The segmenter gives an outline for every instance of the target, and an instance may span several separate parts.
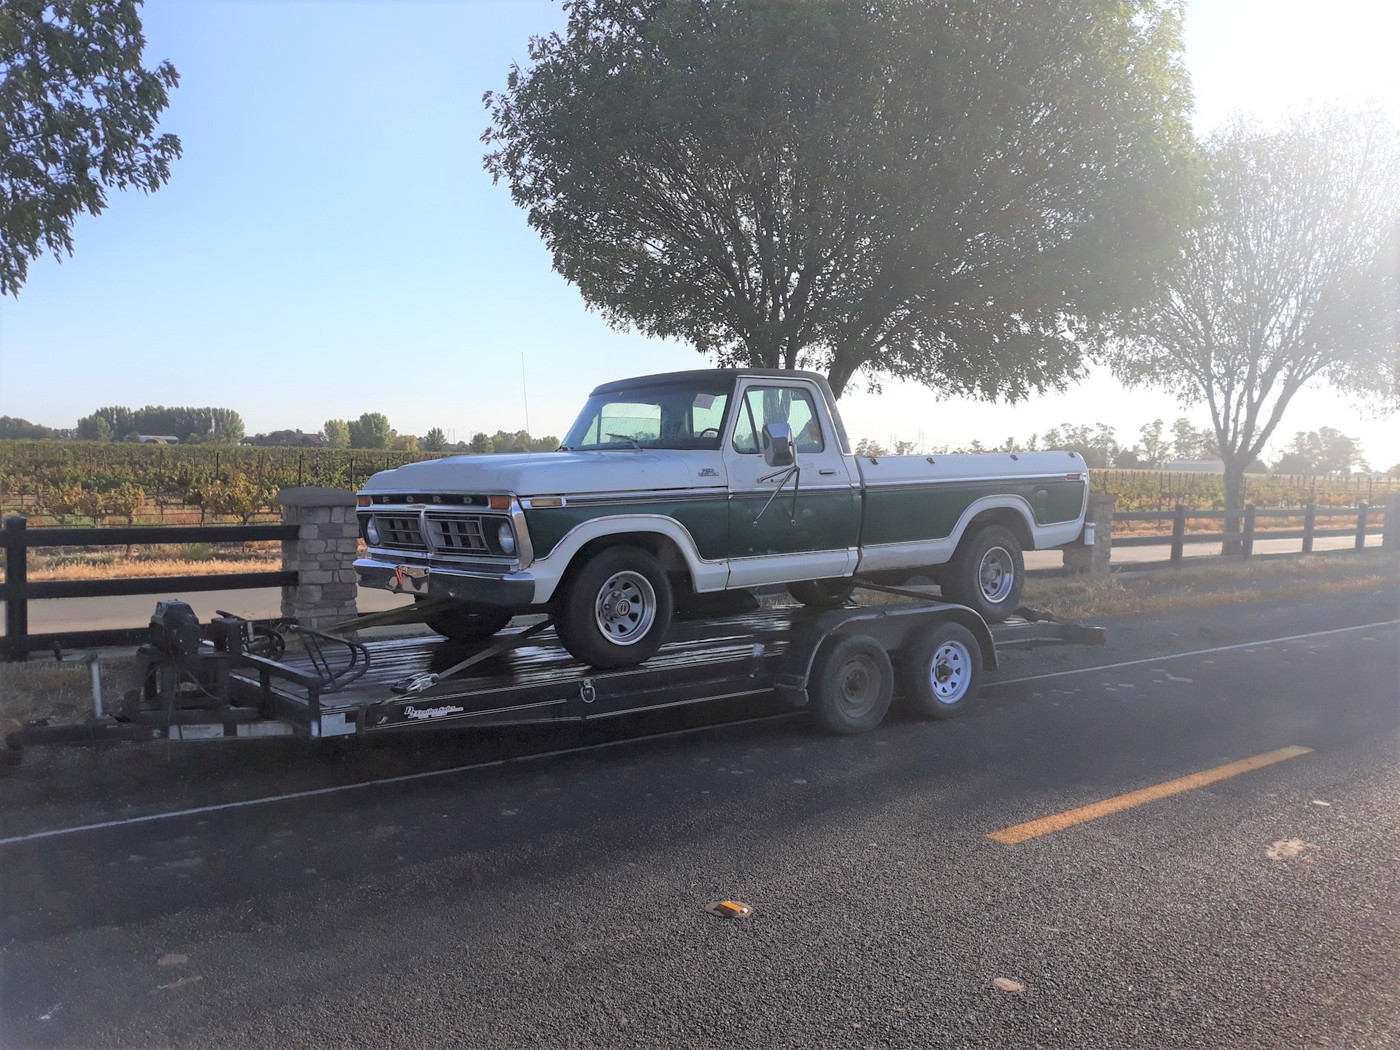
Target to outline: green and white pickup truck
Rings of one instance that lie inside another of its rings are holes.
[[[845,600],[853,575],[891,584],[921,575],[937,580],[946,599],[972,607],[990,622],[1006,618],[1018,605],[1023,577],[1022,550],[1061,546],[1083,538],[1089,474],[1080,455],[1068,452],[856,457],[824,377],[810,372],[723,368],[658,375],[607,383],[595,389],[557,453],[461,456],[407,465],[373,475],[358,495],[359,526],[368,550],[355,564],[360,584],[439,600],[426,620],[434,630],[458,641],[487,637],[527,608],[552,610],[561,642],[577,658],[596,667],[632,666],[652,656],[667,634],[677,597],[783,583],[804,604],[835,604]]]

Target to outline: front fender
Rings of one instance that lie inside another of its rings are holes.
[[[682,555],[697,592],[722,591],[727,583],[728,569],[726,562],[709,560],[701,556],[694,538],[688,529],[673,518],[664,515],[644,514],[627,514],[593,518],[576,526],[562,537],[546,557],[535,559],[529,569],[536,582],[534,600],[536,605],[548,602],[577,554],[586,545],[597,540],[639,534],[659,536],[671,542]]]

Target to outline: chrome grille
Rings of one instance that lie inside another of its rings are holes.
[[[432,546],[437,551],[445,553],[491,553],[484,536],[481,517],[450,514],[430,514],[426,517]]]
[[[381,537],[380,546],[423,551],[427,550],[418,515],[395,515],[375,514],[374,519]]]

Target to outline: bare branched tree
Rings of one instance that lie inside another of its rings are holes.
[[[1238,119],[1206,141],[1208,195],[1179,260],[1151,307],[1133,317],[1111,357],[1116,373],[1125,382],[1163,387],[1188,404],[1204,402],[1209,410],[1225,472],[1226,507],[1235,511],[1242,506],[1243,475],[1276,430],[1292,397],[1311,381],[1327,381],[1392,410],[1399,405],[1397,318],[1400,314],[1400,151],[1393,128],[1383,114],[1326,112],[1297,116],[1278,131],[1265,131]]]

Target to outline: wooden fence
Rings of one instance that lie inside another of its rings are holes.
[[[1354,508],[1321,508],[1313,504],[1300,508],[1258,508],[1248,504],[1242,511],[1194,510],[1178,503],[1172,511],[1127,511],[1113,513],[1113,522],[1170,522],[1170,533],[1119,535],[1116,530],[1111,542],[1114,548],[1170,545],[1170,563],[1180,565],[1187,544],[1220,543],[1223,553],[1248,557],[1253,554],[1255,541],[1301,539],[1301,553],[1313,553],[1315,539],[1320,537],[1349,536],[1354,538],[1354,549],[1364,549],[1368,535],[1386,535],[1387,547],[1400,541],[1400,522],[1383,508],[1373,508],[1363,502]],[[1261,519],[1302,520],[1301,526],[1261,531],[1257,525]],[[1220,531],[1189,531],[1189,523],[1200,520],[1223,523]],[[1318,528],[1318,520],[1346,519],[1346,526]],[[1399,502],[1392,499],[1392,508]]]
[[[5,635],[0,640],[0,659],[25,660],[30,652],[61,648],[135,644],[145,640],[146,628],[30,634],[28,628],[28,601],[46,599],[115,596],[295,586],[299,575],[291,571],[268,571],[113,579],[28,581],[28,550],[35,548],[186,543],[222,543],[297,539],[299,525],[276,525],[157,526],[81,528],[46,527],[28,528],[24,517],[6,517],[0,543],[5,553],[5,581],[0,586],[0,598],[5,604]]]

